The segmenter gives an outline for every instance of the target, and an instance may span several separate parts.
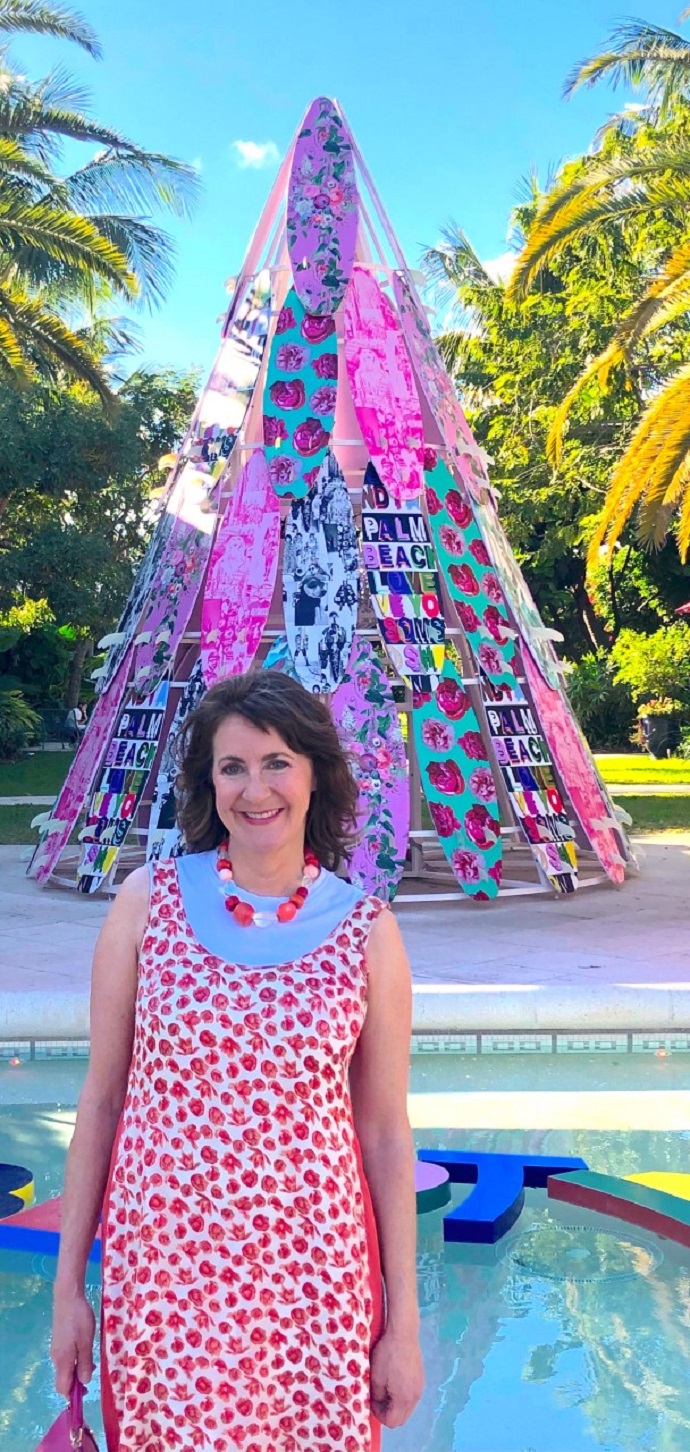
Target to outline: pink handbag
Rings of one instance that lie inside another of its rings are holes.
[[[35,1452],[73,1452],[73,1449],[81,1449],[81,1452],[98,1452],[98,1447],[92,1432],[84,1423],[83,1412],[83,1398],[86,1389],[75,1375],[72,1385],[68,1407],[60,1415],[47,1432]]]

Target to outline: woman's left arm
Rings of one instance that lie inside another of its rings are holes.
[[[354,1121],[377,1225],[387,1306],[387,1322],[384,1334],[373,1349],[371,1361],[371,1395],[373,1412],[386,1427],[397,1427],[407,1420],[421,1396],[424,1380],[419,1337],[419,1313],[416,1283],[416,1204],[414,1178],[414,1150],[407,1109],[412,1008],[411,969],[397,924],[391,912],[384,911],[373,923],[367,948],[368,1000],[366,1019],[349,1069]]]

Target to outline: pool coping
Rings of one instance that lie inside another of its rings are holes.
[[[574,1037],[676,1034],[690,1034],[690,985],[660,984],[613,985],[582,987],[532,984],[504,985],[429,983],[413,983],[413,1035],[434,1035],[459,1039],[495,1035],[514,1039],[556,1036]],[[29,1040],[89,1040],[89,992],[4,991],[0,993],[0,1041]]]

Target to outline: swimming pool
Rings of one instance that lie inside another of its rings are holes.
[[[527,1191],[524,1212],[511,1233],[494,1247],[443,1244],[441,1210],[418,1219],[418,1267],[426,1388],[420,1406],[405,1427],[383,1435],[384,1452],[593,1452],[685,1452],[690,1445],[690,1251],[612,1220],[547,1200],[544,1191]],[[665,1058],[586,1054],[572,1058],[415,1056],[412,1062],[410,1107],[417,1146],[583,1155],[592,1168],[623,1175],[647,1169],[690,1170],[688,1095],[690,1055]],[[0,1261],[0,1448],[31,1452],[62,1404],[53,1392],[49,1349],[53,1261],[15,1257]],[[0,1158],[25,1163],[35,1171],[37,1199],[58,1191],[85,1062],[66,1062],[0,1067]],[[88,1416],[103,1446],[96,1373],[86,1405]],[[99,1286],[91,1284],[87,1291],[98,1315]],[[470,1190],[453,1186],[453,1205]]]

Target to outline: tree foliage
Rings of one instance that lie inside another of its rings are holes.
[[[690,231],[687,220],[690,197],[690,44],[676,33],[636,20],[618,27],[605,51],[581,65],[568,82],[568,94],[580,85],[590,86],[604,80],[636,86],[644,97],[638,109],[618,116],[600,133],[598,150],[563,171],[540,204],[511,280],[510,295],[517,302],[574,246],[614,223],[629,245],[648,237],[664,238],[662,254],[650,257],[647,275],[633,298],[624,297],[620,314],[596,351],[583,358],[584,365],[566,393],[551,426],[550,451],[558,462],[564,433],[579,403],[586,408],[592,382],[601,392],[623,375],[645,405],[612,470],[607,492],[589,543],[589,566],[596,565],[601,547],[612,548],[634,516],[641,541],[658,548],[672,530],[684,561],[690,550],[690,367],[686,345],[690,323]],[[668,365],[661,380],[653,378],[660,352]]]
[[[583,359],[598,355],[607,344],[622,309],[638,296],[665,241],[660,227],[649,236],[626,236],[617,222],[609,222],[571,242],[541,273],[538,285],[522,298],[490,277],[459,228],[448,229],[441,246],[426,252],[425,263],[440,308],[451,308],[439,345],[460,389],[477,437],[493,458],[492,479],[500,493],[500,512],[545,622],[565,634],[564,652],[572,658],[606,647],[624,626],[651,630],[672,618],[672,610],[687,598],[688,586],[672,546],[650,558],[628,537],[623,548],[598,559],[591,581],[586,578],[586,552],[615,467],[645,407],[640,387],[619,369],[604,390],[595,375],[590,379],[557,461],[547,455],[547,440],[562,401],[581,374]],[[529,237],[542,200],[534,178],[513,217],[513,238],[516,249]],[[660,379],[680,345],[673,338],[648,366],[648,378]]]
[[[0,610],[26,600],[45,600],[58,629],[67,628],[76,637],[94,642],[111,628],[126,598],[150,528],[152,495],[162,482],[159,459],[176,448],[194,406],[198,380],[194,374],[135,372],[118,393],[118,407],[112,417],[105,417],[97,395],[80,383],[58,392],[38,383],[22,391],[0,387]]]

